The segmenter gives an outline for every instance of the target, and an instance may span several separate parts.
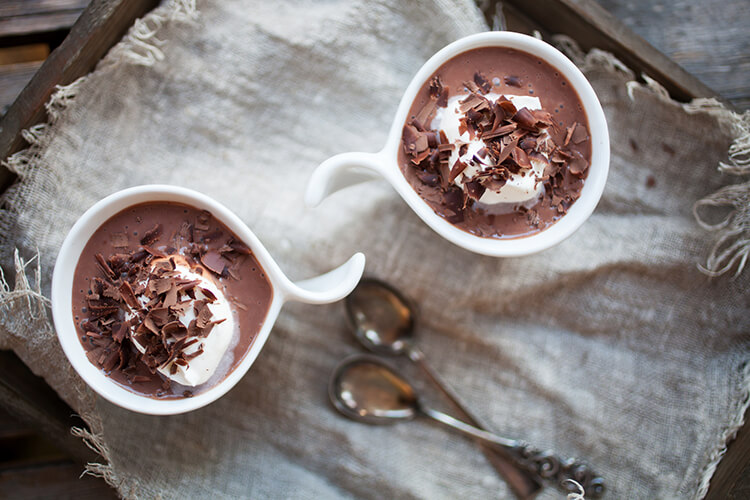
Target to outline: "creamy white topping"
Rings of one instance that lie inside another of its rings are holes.
[[[200,284],[193,289],[197,300],[208,298],[199,288],[204,288],[214,295],[216,300],[207,305],[213,316],[212,321],[224,320],[215,325],[206,337],[188,337],[188,341],[195,339],[199,340],[183,350],[184,354],[191,354],[203,347],[203,352],[190,360],[186,366],[170,363],[161,366],[157,369],[161,374],[180,384],[187,386],[196,386],[205,383],[213,376],[224,360],[235,333],[235,322],[229,302],[214,281],[200,274],[194,272],[185,261],[181,259],[176,262],[175,271],[179,273],[179,277],[188,280],[199,280]],[[195,317],[194,308],[189,306],[184,313],[177,319],[187,328]],[[139,351],[145,352],[145,348],[133,338],[133,343]],[[143,305],[149,300],[144,296],[139,296],[139,300]],[[183,301],[193,301],[188,297],[183,297]],[[172,374],[173,364],[177,369]]]
[[[466,115],[459,110],[461,100],[465,99],[467,95],[455,95],[449,99],[446,107],[439,107],[431,125],[432,129],[443,131],[449,143],[467,143],[467,149],[463,155],[459,155],[459,148],[455,147],[452,152],[448,163],[451,168],[459,159],[468,166],[453,182],[462,189],[464,182],[489,166],[491,161],[489,157],[482,160],[489,165],[478,164],[474,159],[476,153],[486,146],[485,142],[478,138],[471,139],[468,131],[459,132],[460,120]],[[497,191],[487,189],[478,201],[487,205],[493,205],[502,203],[513,204],[521,204],[537,200],[543,191],[542,183],[537,181],[538,177],[543,177],[545,162],[531,158],[531,168],[524,168],[518,173],[512,174],[505,184]],[[517,109],[526,108],[530,110],[537,110],[542,108],[539,98],[533,96],[503,95],[512,102]],[[483,96],[494,103],[502,95],[494,93],[490,93]],[[541,135],[547,135],[545,130]]]

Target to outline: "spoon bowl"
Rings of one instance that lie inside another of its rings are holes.
[[[408,354],[412,347],[413,336],[416,323],[416,306],[397,290],[385,282],[372,278],[364,278],[345,300],[346,315],[355,336],[365,348],[377,354],[390,355]]]
[[[401,420],[411,420],[417,415],[418,403],[412,386],[389,366],[374,356],[353,356],[340,363],[334,371],[329,383],[329,398],[336,409],[349,418],[371,424],[391,424]]]

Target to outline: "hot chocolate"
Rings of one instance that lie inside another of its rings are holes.
[[[411,186],[435,212],[462,230],[481,237],[508,238],[527,236],[545,229],[562,217],[579,197],[591,160],[591,143],[586,115],[576,92],[562,74],[540,58],[518,50],[498,47],[486,47],[467,51],[449,60],[433,73],[417,94],[404,125],[398,161],[402,172]]]
[[[81,253],[73,281],[73,314],[78,335],[90,361],[115,381],[133,392],[156,398],[188,397],[208,389],[221,380],[240,363],[250,348],[266,317],[273,295],[271,284],[249,248],[208,212],[177,203],[155,202],[133,206],[113,216],[96,230]]]

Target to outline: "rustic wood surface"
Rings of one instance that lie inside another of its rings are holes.
[[[707,85],[715,90],[740,110],[750,109],[750,0],[596,0],[600,4],[631,29]]]
[[[116,42],[120,40],[135,19],[143,15],[158,4],[158,0],[93,0],[81,15],[63,42],[45,61],[39,71],[10,107],[0,123],[0,158],[5,158],[22,147],[24,143],[18,132],[44,120],[45,115],[44,105],[54,90],[54,85],[66,85],[92,70],[96,64]],[[7,187],[12,179],[7,170],[0,170],[0,193]]]
[[[18,35],[27,35],[35,33],[59,30],[68,30],[78,18],[90,0],[3,0],[0,4],[0,32],[1,36]]]
[[[81,477],[81,466],[72,462],[64,460],[60,460],[29,466],[18,466],[0,470],[0,498],[27,500],[107,500],[118,498],[116,492],[101,479],[89,475]]]
[[[0,86],[0,111],[4,112],[30,80],[42,65],[43,60],[33,60],[10,64],[0,66],[0,82],[3,82]]]
[[[623,62],[637,73],[645,73],[661,83],[676,100],[687,101],[694,97],[705,97],[714,96],[715,92],[666,56],[653,48],[647,41],[636,35],[617,19],[593,0],[537,0],[530,2],[526,0],[502,0],[503,9],[509,29],[520,30],[514,26],[515,22],[522,21],[521,28],[528,28],[529,21],[533,28],[540,31],[545,38],[555,34],[567,35],[574,39],[582,49],[599,48],[613,53]],[[486,2],[488,12],[493,10],[493,4],[499,2]]]

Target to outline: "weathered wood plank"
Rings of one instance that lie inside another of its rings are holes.
[[[82,466],[69,462],[54,463],[25,467],[0,470],[0,496],[4,498],[13,498],[29,500],[51,499],[102,500],[117,499],[117,494],[103,480],[90,476],[80,476],[83,470]]]
[[[26,435],[30,432],[30,428],[16,419],[1,407],[0,408],[0,443],[7,439],[11,439]],[[1,445],[0,449],[2,449]]]
[[[740,110],[750,109],[750,0],[675,0],[671,1],[633,0],[597,0],[599,4],[608,10],[625,25],[672,59],[682,67],[716,91]]]
[[[664,86],[676,100],[687,101],[695,97],[714,97],[716,93],[633,32],[593,0],[538,0],[531,2],[524,0],[504,0],[503,4],[510,6],[535,22],[546,34],[565,34],[576,40],[583,49],[599,48],[611,52],[637,73],[646,73]],[[494,2],[488,2],[487,14],[494,10]]]
[[[75,11],[59,12],[36,15],[31,15],[19,17],[4,18],[0,18],[0,36],[4,37],[18,35],[25,35],[36,33],[68,29],[72,26],[81,14],[80,9]]]
[[[85,426],[81,418],[73,415],[71,410],[43,380],[32,373],[14,353],[7,351],[0,351],[0,399],[5,410],[18,420],[27,424],[74,459],[82,463],[95,460],[98,456],[84,444],[82,440],[69,433],[72,426]]]
[[[0,81],[2,81],[2,85],[0,85],[0,114],[9,107],[21,91],[28,83],[41,66],[44,61],[34,61],[0,66]]]
[[[728,449],[726,454],[721,461],[714,474],[705,500],[744,500],[750,498],[750,410],[745,415],[746,424],[742,427]]]
[[[10,107],[0,122],[0,158],[5,158],[25,146],[20,131],[45,120],[44,104],[48,101],[56,85],[66,85],[91,71],[97,63],[116,42],[120,40],[135,19],[144,15],[158,4],[158,0],[93,0],[72,28],[70,33],[59,47],[55,49],[33,78]],[[13,176],[7,169],[0,169],[0,192],[4,191],[12,182]]]
[[[50,50],[48,45],[44,43],[31,44],[0,48],[0,65],[7,65],[34,61],[43,62],[49,55]]]
[[[88,0],[4,0],[0,5],[0,37],[4,37],[16,35],[24,35],[59,30],[67,30],[72,26],[88,4]]]
[[[0,4],[0,18],[29,15],[42,14],[66,10],[83,10],[88,4],[90,0],[3,0]]]

